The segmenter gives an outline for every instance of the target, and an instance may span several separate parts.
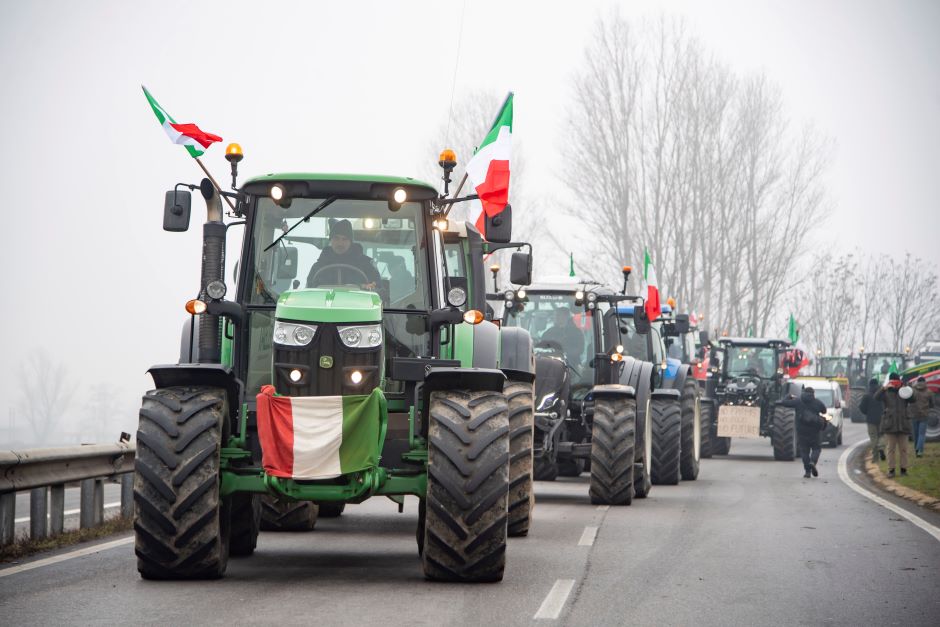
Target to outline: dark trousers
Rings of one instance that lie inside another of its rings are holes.
[[[800,441],[799,444],[799,449],[805,470],[809,471],[813,465],[817,463],[821,453],[821,447],[818,441],[814,442]]]

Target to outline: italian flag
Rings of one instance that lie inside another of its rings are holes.
[[[258,431],[262,449],[262,464],[267,475],[284,478],[303,479],[327,479],[377,466],[381,449],[387,413],[384,394],[377,388],[369,395],[296,397],[277,396],[273,386],[265,385],[257,396],[257,411]]]
[[[485,216],[494,216],[502,212],[508,202],[509,183],[510,179],[511,141],[513,115],[513,94],[510,92],[491,128],[467,165],[466,172],[479,197],[480,203],[473,203],[468,211],[470,220],[482,234],[484,230]]]
[[[214,142],[221,142],[222,138],[216,135],[202,131],[193,123],[179,124],[164,110],[145,87],[141,86],[146,97],[155,115],[170,139],[173,143],[185,146],[191,157],[196,158],[204,154],[205,150]]]
[[[643,279],[647,289],[645,308],[649,318],[652,322],[661,316],[661,308],[660,297],[656,275],[651,260],[648,249],[644,249],[644,270]]]

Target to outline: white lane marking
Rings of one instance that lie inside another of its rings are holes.
[[[574,585],[575,580],[571,579],[559,579],[554,584],[533,618],[553,620],[558,618]]]
[[[578,543],[578,546],[592,546],[595,540],[598,529],[598,527],[594,526],[586,526]]]
[[[133,543],[135,539],[133,535],[129,537],[120,539],[80,549],[59,555],[39,560],[18,566],[7,568],[0,570],[0,578],[73,559],[107,550],[124,545]]]
[[[73,509],[64,511],[63,515],[68,516],[75,515],[80,513],[80,508]],[[112,509],[120,506],[122,504],[119,502],[112,503],[108,503],[103,506],[105,510]],[[30,516],[14,519],[16,524],[28,522],[30,521]]]
[[[916,515],[896,505],[859,485],[850,478],[847,471],[847,459],[859,447],[870,442],[867,437],[853,445],[843,452],[838,461],[838,473],[841,480],[853,490],[880,505],[901,516],[928,533],[940,542],[940,529]]]
[[[610,507],[609,505],[598,505],[597,508],[598,511],[608,511]]]

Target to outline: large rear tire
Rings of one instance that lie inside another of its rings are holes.
[[[146,579],[211,579],[221,577],[226,569],[229,553],[230,527],[230,501],[220,497],[220,447],[228,433],[228,404],[224,389],[193,386],[165,388],[146,392],[140,411],[134,481],[135,551],[141,576]]]
[[[261,501],[262,506],[261,529],[265,531],[287,532],[310,531],[314,529],[319,515],[319,508],[317,504],[309,501],[296,501],[282,500],[265,494]]]
[[[651,420],[653,432],[652,449],[651,480],[654,485],[675,485],[679,483],[680,477],[681,433],[681,407],[678,401],[670,399],[654,399],[651,403]]]
[[[590,486],[589,493],[592,504],[631,505],[634,494],[634,468],[636,453],[636,399],[601,397],[595,400],[593,417]]]
[[[555,481],[559,474],[558,464],[554,462],[546,455],[535,459],[534,462],[533,474],[536,481]]]
[[[558,475],[564,477],[579,477],[585,470],[585,460],[578,458],[571,458],[573,459],[561,460],[557,463],[558,471]]]
[[[501,580],[504,574],[508,516],[509,470],[510,449],[507,404],[502,393],[491,391],[434,391],[430,394],[427,492],[425,527],[422,560],[425,577],[432,580],[466,582],[493,582]]]
[[[771,439],[774,452],[774,459],[780,461],[792,461],[796,458],[797,450],[797,443],[795,417],[795,409],[776,404],[773,409],[773,429]]]
[[[694,380],[689,377],[682,388],[681,407],[681,436],[680,469],[682,480],[694,480],[698,477],[700,466],[702,431],[702,409],[699,389]]]
[[[509,537],[520,537],[528,534],[534,503],[533,476],[533,448],[534,424],[533,383],[510,381],[504,385],[504,394],[507,402],[510,433],[510,459],[509,480],[510,484],[508,507],[509,514],[508,533]]]
[[[255,550],[260,529],[261,511],[261,495],[249,493],[237,493],[231,496],[231,511],[230,550],[230,556],[250,556]]]
[[[856,423],[863,422],[865,421],[865,417],[860,408],[861,399],[866,392],[866,388],[856,387],[852,387],[850,390],[848,406],[848,412],[851,422]]]
[[[653,432],[651,417],[651,402],[648,396],[644,405],[646,410],[637,413],[636,442],[636,455],[634,477],[634,498],[646,498],[652,489],[651,467]]]
[[[714,402],[706,399],[702,399],[700,404],[701,410],[701,458],[711,458],[713,454],[714,444],[713,433],[716,428],[716,412]]]

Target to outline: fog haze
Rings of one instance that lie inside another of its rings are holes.
[[[65,367],[64,382],[75,389],[49,444],[116,439],[120,430],[134,432],[139,396],[150,387],[149,365],[177,361],[184,302],[198,293],[202,202],[194,198],[191,230],[183,235],[161,231],[163,192],[178,182],[198,183],[202,173],[182,149],[169,143],[139,90],[144,83],[172,116],[243,145],[242,177],[279,171],[342,171],[420,176],[437,154],[426,154],[436,129],[447,116],[453,89],[457,99],[481,89],[516,93],[514,134],[525,148],[527,188],[534,191],[550,227],[567,224],[553,199],[571,197],[555,178],[565,166],[565,114],[569,77],[580,61],[594,21],[615,8],[630,18],[682,17],[709,50],[741,72],[762,71],[782,89],[793,124],[810,123],[835,142],[835,150],[828,176],[832,214],[812,235],[820,248],[894,254],[913,253],[938,266],[940,221],[936,200],[940,191],[940,4],[934,2],[804,1],[781,2],[467,2],[459,60],[457,54],[462,8],[461,2],[254,3],[240,2],[0,2],[0,125],[0,181],[7,198],[0,244],[3,348],[0,359],[0,449],[29,443],[19,404],[24,400],[21,374],[30,355],[42,350]],[[536,271],[554,275],[566,270],[567,253],[535,241]],[[218,144],[203,159],[227,188],[229,169]],[[115,402],[104,419],[95,402],[106,385]]]

